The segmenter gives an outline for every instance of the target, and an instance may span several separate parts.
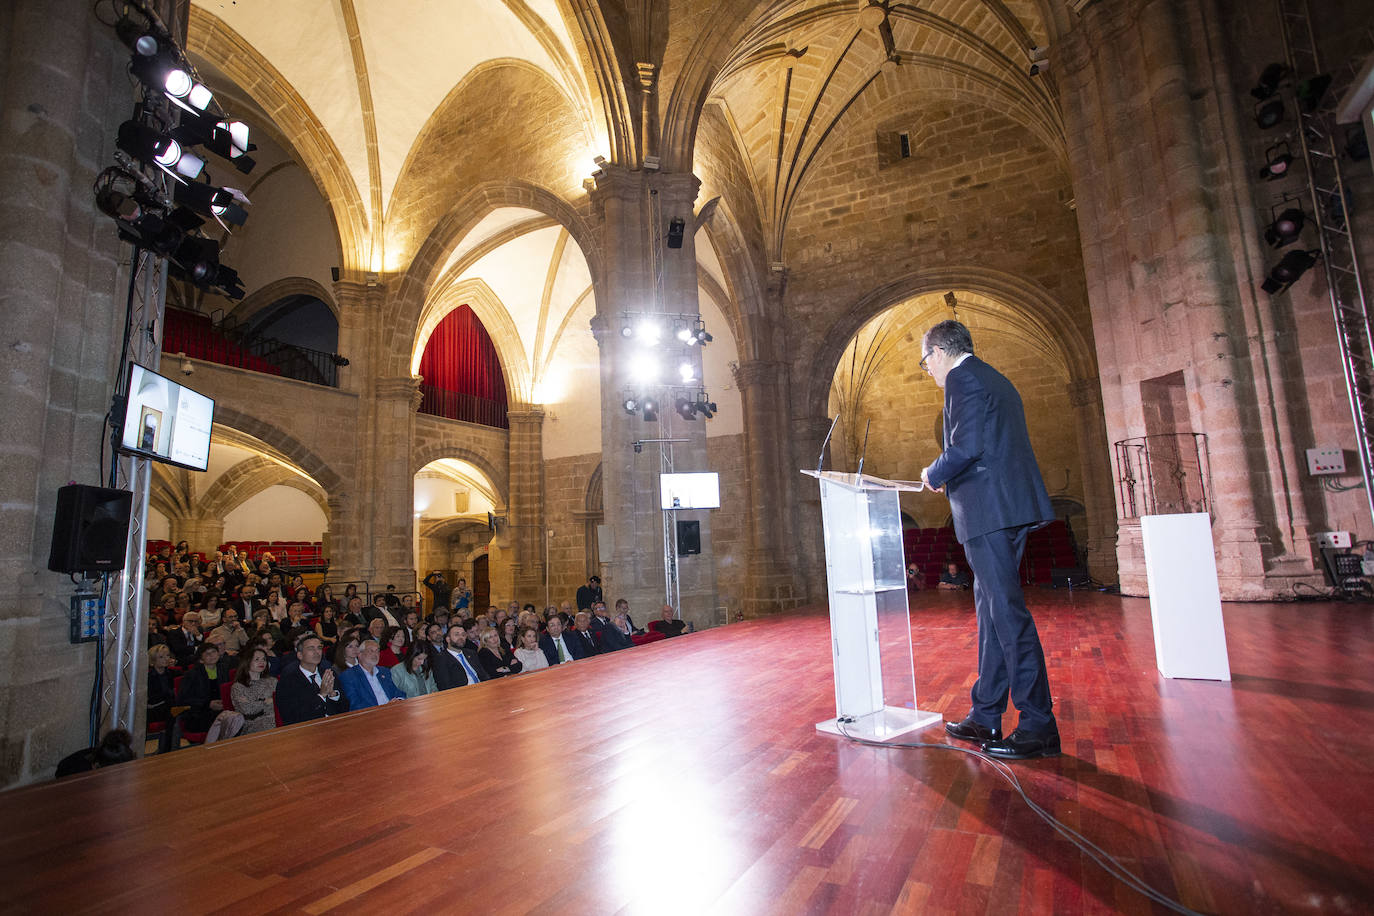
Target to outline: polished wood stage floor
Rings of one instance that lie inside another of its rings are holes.
[[[834,711],[826,615],[814,610],[712,630],[532,675],[169,755],[0,795],[0,908],[28,912],[843,913],[1166,913],[1118,882],[1033,816],[989,766],[952,750],[867,748],[813,730]],[[1031,592],[1046,649],[1065,751],[1061,758],[1013,764],[1031,796],[1171,897],[1207,914],[1374,912],[1374,607],[1352,603],[1225,605],[1232,683],[1166,681],[1155,672],[1148,602],[1090,593]],[[920,706],[962,718],[974,669],[974,626],[968,594],[921,593],[912,601]],[[938,728],[913,739],[941,741]]]

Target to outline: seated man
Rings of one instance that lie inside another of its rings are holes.
[[[189,666],[194,660],[203,638],[200,626],[200,615],[192,611],[183,615],[180,627],[167,631],[166,642],[174,657],[176,665],[183,668]]]
[[[230,608],[223,612],[222,624],[210,632],[223,636],[225,651],[232,656],[238,656],[244,646],[248,643],[250,638],[246,630],[241,624],[237,610]]]
[[[634,647],[635,644],[633,640],[634,631],[626,613],[622,612],[615,615],[611,627],[602,632],[603,651],[610,651]]]
[[[682,635],[687,631],[687,623],[676,617],[674,610],[671,605],[665,604],[662,608],[660,620],[656,622],[655,629],[669,637],[674,637]]]
[[[470,684],[479,683],[482,679],[479,670],[480,666],[475,653],[471,653],[467,646],[467,636],[464,627],[456,623],[451,625],[445,637],[444,651],[436,652],[431,664],[436,685],[441,691]]]
[[[276,705],[284,725],[322,718],[348,711],[348,702],[337,687],[333,670],[323,661],[324,644],[318,635],[308,632],[303,634],[296,646],[296,660],[283,666],[280,672],[276,693]]]
[[[920,568],[916,563],[912,562],[907,564],[906,573],[906,585],[908,592],[919,591],[924,587],[924,575]]]
[[[938,588],[950,590],[957,589],[967,589],[972,585],[967,572],[961,570],[956,561],[949,561],[945,570],[940,576]]]
[[[539,646],[543,651],[550,666],[578,659],[584,657],[575,643],[565,638],[562,621],[557,613],[552,613],[546,622],[547,632],[539,638]]]
[[[364,640],[359,649],[358,664],[344,671],[339,678],[339,684],[347,698],[350,710],[356,710],[378,706],[404,699],[406,695],[393,684],[390,670],[380,665],[380,647],[375,639],[369,638]]]
[[[590,629],[591,614],[586,611],[580,611],[575,615],[573,631],[569,634],[569,641],[576,646],[580,657],[589,657],[600,654],[602,650],[595,636]]]
[[[632,632],[642,634],[644,630],[636,626],[631,615],[627,599],[621,598],[615,602],[615,611],[616,615],[624,614],[626,620],[630,627]]]

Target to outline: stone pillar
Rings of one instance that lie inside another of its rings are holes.
[[[750,511],[747,519],[749,535],[743,609],[748,618],[795,608],[803,602],[803,595],[797,587],[791,564],[795,542],[785,523],[785,495],[795,469],[789,467],[783,391],[786,367],[780,363],[756,360],[739,363],[734,373],[744,414],[746,476]]]
[[[329,528],[323,539],[322,547],[323,555],[329,562],[327,578],[331,581],[355,581],[361,579],[362,534],[357,519],[358,501],[345,494],[329,494],[327,500],[329,511]]]
[[[170,540],[174,543],[184,539],[190,544],[193,550],[204,550],[208,559],[224,540],[224,523],[223,518],[195,517],[169,517]]]
[[[638,345],[618,334],[624,313],[698,314],[695,250],[691,231],[685,232],[681,249],[662,248],[661,276],[654,275],[654,234],[666,236],[670,220],[680,217],[690,227],[699,183],[695,176],[628,169],[608,164],[596,173],[591,202],[601,217],[602,248],[606,258],[603,281],[596,292],[597,314],[593,328],[600,347],[602,414],[602,463],[605,523],[611,530],[614,551],[602,582],[608,601],[626,597],[637,619],[654,619],[665,598],[664,551],[664,513],[659,507],[659,476],[668,453],[677,472],[707,469],[705,423],[682,421],[670,403],[662,404],[655,423],[627,413],[622,404],[626,394],[663,393],[662,385],[641,385],[631,377],[630,364]],[[713,618],[717,604],[714,554],[710,534],[709,510],[679,514],[701,522],[701,555],[677,558],[682,618],[701,626]],[[646,443],[636,452],[631,443],[648,439],[681,439],[672,443]]]
[[[511,568],[515,597],[523,601],[543,605],[545,572],[544,541],[544,469],[542,447],[544,410],[536,408],[507,410],[510,427],[509,442],[510,504],[507,511],[508,533],[512,553]]]
[[[365,460],[371,469],[370,477],[360,477],[360,487],[370,508],[371,529],[364,528],[365,542],[371,549],[371,563],[363,571],[373,583],[382,586],[393,583],[401,592],[417,589],[414,550],[415,543],[414,482],[410,460],[415,434],[415,418],[421,399],[418,377],[406,376],[376,379],[372,386],[374,394],[373,424],[370,432]]]
[[[68,643],[68,611],[72,585],[67,576],[46,571],[56,490],[67,483],[104,484],[99,469],[103,424],[116,374],[127,276],[116,259],[129,256],[110,219],[95,209],[91,187],[96,175],[112,162],[118,125],[132,115],[135,99],[124,70],[129,54],[83,0],[10,0],[0,35],[4,90],[0,95],[0,371],[5,379],[5,404],[0,416],[0,620],[0,789],[51,776],[57,759],[88,744],[87,714],[95,647]]]
[[[1182,370],[1187,381],[1192,431],[1208,435],[1214,534],[1222,596],[1231,599],[1264,597],[1265,545],[1259,525],[1271,496],[1256,494],[1245,431],[1255,427],[1255,402],[1236,285],[1224,266],[1229,242],[1208,191],[1211,165],[1203,150],[1191,96],[1203,75],[1189,72],[1179,40],[1189,31],[1188,10],[1165,0],[1142,3],[1106,0],[1087,6],[1075,29],[1058,44],[1067,143],[1103,386],[1109,442],[1144,434],[1140,382]],[[1119,551],[1121,581],[1136,577],[1139,558],[1133,549]]]
[[[1074,421],[1084,485],[1084,501],[1087,517],[1087,530],[1076,534],[1082,547],[1086,549],[1089,574],[1100,583],[1118,582],[1116,545],[1117,523],[1112,469],[1110,465],[1099,378],[1073,380],[1067,387],[1070,403],[1074,410]]]

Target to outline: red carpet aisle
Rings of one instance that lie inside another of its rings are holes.
[[[204,912],[763,913],[1164,913],[1116,882],[1029,813],[990,768],[953,751],[870,749],[814,732],[814,723],[834,714],[826,617],[814,612],[722,628],[544,672],[260,736],[239,739],[0,796],[0,868],[9,911]],[[1374,611],[1363,605],[1226,605],[1233,683],[1165,682],[1156,675],[1147,602],[1036,589],[1030,597],[1041,624],[1066,752],[1062,758],[1014,764],[1032,796],[1162,890],[1198,910],[1217,913],[1370,912],[1374,901],[1374,854],[1368,828],[1374,814]],[[973,621],[967,594],[918,594],[913,613],[921,706],[963,716],[974,667]],[[942,740],[935,728],[912,737]]]

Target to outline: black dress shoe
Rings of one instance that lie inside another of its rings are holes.
[[[960,740],[975,742],[992,742],[999,741],[1002,737],[1000,729],[987,727],[976,722],[970,716],[959,723],[945,722],[945,730],[950,736]]]
[[[1057,731],[1041,734],[1035,734],[1016,729],[1004,739],[988,741],[982,745],[983,752],[991,756],[1004,759],[1026,759],[1061,755],[1061,741]]]

